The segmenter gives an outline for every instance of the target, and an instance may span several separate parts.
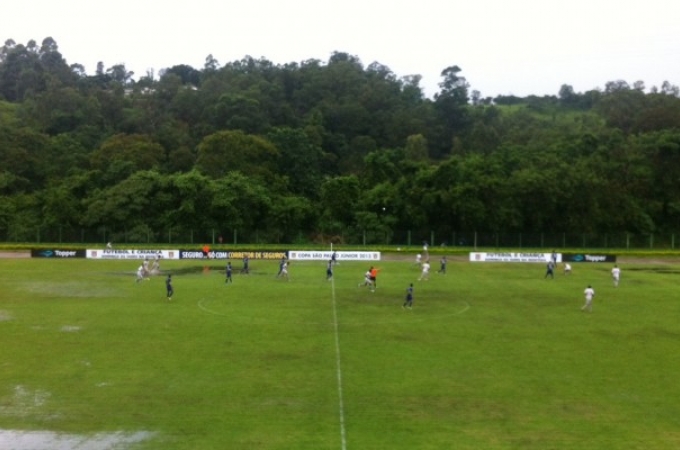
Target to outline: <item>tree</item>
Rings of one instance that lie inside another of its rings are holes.
[[[85,202],[87,207],[84,217],[85,224],[92,226],[103,226],[121,232],[138,227],[150,230],[157,230],[162,226],[166,213],[176,207],[175,199],[167,196],[168,189],[164,179],[155,171],[139,171],[117,184],[103,190],[98,191]]]
[[[324,156],[323,150],[301,129],[296,129],[285,127],[272,129],[267,135],[267,139],[276,146],[280,154],[277,173],[287,178],[287,185],[291,193],[310,199],[317,199],[319,195],[319,188],[323,176],[322,167]]]
[[[199,145],[196,162],[196,168],[212,178],[221,178],[230,172],[237,171],[247,176],[271,181],[274,177],[278,163],[279,153],[275,146],[264,138],[246,134],[241,131],[221,131],[205,137]]]
[[[121,164],[128,168],[123,172],[115,175],[112,180],[119,181],[137,171],[154,169],[160,167],[165,159],[165,150],[148,136],[144,135],[132,135],[116,134],[105,141],[90,156],[91,167],[98,170],[113,175],[116,168],[120,168]]]
[[[577,95],[571,85],[563,84],[560,88],[558,95],[560,102],[563,106],[570,106],[574,104],[576,100]]]
[[[217,224],[213,212],[213,204],[215,192],[215,186],[210,178],[195,170],[187,173],[173,175],[168,179],[167,190],[172,207],[168,209],[164,222],[168,227],[198,230],[214,228]]]
[[[644,92],[645,88],[645,85],[643,81],[639,80],[633,83],[633,89],[642,92]]]
[[[205,60],[204,69],[205,72],[213,72],[219,69],[220,65],[220,64],[217,59],[214,58],[212,54],[209,54],[206,58]]]
[[[62,55],[58,50],[58,46],[55,40],[51,37],[47,37],[42,42],[39,52],[39,60],[42,67],[45,72],[46,78],[52,83],[57,83],[57,85],[74,86],[76,79],[73,72],[66,62]]]
[[[364,158],[364,168],[361,174],[362,189],[366,189],[384,182],[397,182],[402,174],[400,165],[404,160],[404,151],[400,149],[394,150],[381,149],[369,153]]]
[[[670,95],[676,97],[680,96],[680,89],[677,85],[673,85],[667,81],[664,81],[661,88],[661,93],[665,95]]]
[[[399,197],[396,185],[389,182],[384,182],[372,186],[368,189],[364,189],[357,203],[355,217],[357,232],[361,232],[367,243],[390,244],[393,234],[394,226],[397,221],[396,215],[400,212]]]
[[[407,159],[413,161],[428,161],[428,146],[427,139],[422,135],[418,134],[407,137],[406,144],[404,154]]]
[[[355,176],[340,176],[325,179],[320,188],[322,210],[320,220],[321,229],[326,233],[341,234],[342,230],[354,226],[354,219],[357,203],[360,197],[360,187],[358,178]]]
[[[31,190],[41,189],[46,174],[48,161],[43,158],[45,149],[48,148],[48,137],[29,127],[9,128],[0,126],[0,161],[0,167],[20,179],[26,180]]]
[[[216,228],[237,230],[244,234],[253,230],[265,230],[271,228],[275,229],[280,225],[271,221],[270,216],[272,206],[271,191],[259,180],[248,177],[238,172],[231,172],[225,176],[213,182],[213,197],[211,206],[216,222]]]
[[[215,126],[219,129],[240,130],[246,133],[253,134],[263,131],[268,127],[268,121],[264,114],[259,101],[255,98],[249,95],[231,94],[223,94],[219,99],[215,107]]]
[[[168,75],[177,75],[180,79],[183,85],[189,85],[197,87],[200,85],[201,72],[188,65],[180,64],[171,67],[165,70],[161,77],[162,78]]]
[[[42,92],[45,88],[45,84],[41,66],[39,60],[39,56],[35,53],[30,51],[23,45],[14,45],[14,41],[8,40],[0,52],[3,56],[0,66],[0,96],[5,99],[11,102],[22,102],[28,93],[37,92]]]
[[[439,143],[437,154],[436,156],[441,156],[450,152],[454,134],[463,132],[467,123],[467,119],[468,89],[469,85],[464,77],[459,76],[461,69],[456,65],[445,68],[441,73],[443,81],[439,83],[441,91],[435,95],[434,107],[437,112],[441,128],[433,140]]]
[[[87,148],[71,134],[64,133],[49,138],[49,144],[45,150],[44,158],[46,161],[45,173],[48,179],[60,179],[67,176],[85,172],[89,165],[89,149]]]
[[[306,233],[312,234],[316,229],[316,215],[314,205],[309,198],[298,196],[288,196],[277,196],[272,198],[270,210],[267,215],[268,219],[267,223],[267,227],[270,231],[272,242],[294,242]]]
[[[642,101],[643,105],[640,109],[636,111],[633,118],[634,122],[631,126],[631,132],[636,133],[652,132],[675,129],[680,120],[680,98],[664,94],[647,94]]]
[[[86,208],[85,203],[88,196],[89,192],[95,188],[96,184],[92,182],[92,173],[82,172],[62,179],[53,179],[47,187],[39,193],[40,202],[42,206],[42,226],[47,228],[66,227],[75,227],[83,224],[83,218],[86,214]]]
[[[25,101],[25,108],[31,109],[31,115],[36,122],[35,126],[42,131],[52,136],[64,133],[72,132],[85,125],[101,123],[101,118],[97,105],[86,96],[81,94],[78,90],[72,87],[61,87],[52,89],[37,95],[29,101]]]
[[[609,94],[622,91],[626,91],[630,90],[630,86],[626,81],[622,80],[617,80],[615,81],[610,81],[605,84],[605,94]]]
[[[106,73],[112,81],[116,82],[123,86],[131,85],[132,77],[134,76],[134,72],[127,70],[124,64],[117,64],[107,69]]]
[[[675,231],[680,225],[680,179],[680,131],[667,129],[662,131],[642,135],[632,141],[641,148],[645,155],[649,155],[654,168],[654,175],[653,182],[648,185],[651,191],[647,202],[658,204],[658,211],[651,211],[659,227]],[[639,197],[636,191],[634,196]]]

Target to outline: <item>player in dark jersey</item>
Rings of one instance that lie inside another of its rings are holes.
[[[407,308],[412,309],[413,299],[413,293],[414,289],[413,287],[413,283],[411,283],[407,289],[406,291],[406,295],[404,305],[403,303],[402,308]]]
[[[327,281],[331,280],[333,277],[333,261],[331,260],[329,260],[327,265],[326,272],[326,277]]]
[[[282,276],[285,268],[286,268],[286,258],[284,257],[282,257],[279,264],[279,270],[276,276],[278,278]]]
[[[174,294],[174,291],[172,283],[172,276],[173,275],[169,274],[166,279],[166,283],[167,299],[169,301],[171,301]]]
[[[225,279],[225,283],[233,283],[232,276],[232,267],[231,262],[228,262],[226,267],[225,272],[226,277]]]

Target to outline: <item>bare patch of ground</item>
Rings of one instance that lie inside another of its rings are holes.
[[[635,257],[627,257],[617,257],[617,263],[622,264],[652,264],[656,265],[671,264],[680,264],[680,258],[676,257],[653,258]]]
[[[0,252],[0,259],[11,259],[28,258],[32,257],[29,251],[6,251],[4,252]]]

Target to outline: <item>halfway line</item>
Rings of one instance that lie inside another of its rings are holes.
[[[331,285],[333,313],[333,322],[335,334],[336,354],[336,368],[338,385],[339,407],[340,432],[341,436],[341,446],[342,450],[346,450],[346,438],[344,414],[344,409],[341,366],[339,336],[339,328],[337,316],[336,296],[335,291],[334,278],[331,278]]]

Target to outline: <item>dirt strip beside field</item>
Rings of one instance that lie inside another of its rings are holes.
[[[9,259],[30,258],[31,256],[30,251],[17,251],[13,252],[0,252],[0,258],[3,259]]]

